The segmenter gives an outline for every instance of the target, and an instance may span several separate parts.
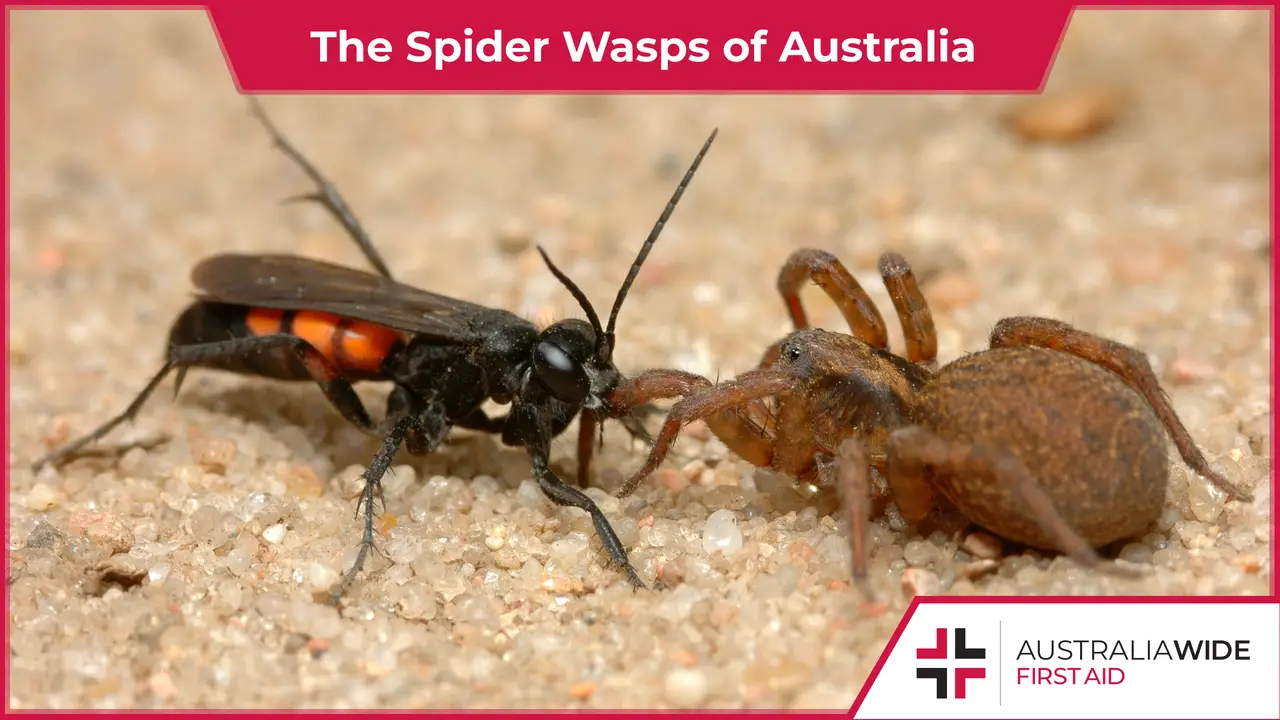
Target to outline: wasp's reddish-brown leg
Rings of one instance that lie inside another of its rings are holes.
[[[613,417],[622,417],[653,400],[679,398],[690,394],[696,389],[709,387],[713,384],[704,377],[690,372],[672,369],[650,369],[621,382],[608,399],[609,414]]]
[[[1176,414],[1144,354],[1128,346],[1075,328],[1065,322],[1033,316],[1016,316],[1003,319],[997,324],[990,337],[990,347],[1035,346],[1067,353],[1101,366],[1118,375],[1148,402],[1172,438],[1183,460],[1196,472],[1235,498],[1246,501],[1252,500],[1251,493],[1234,485],[1224,477],[1210,469],[1209,464]]]
[[[905,358],[913,363],[932,364],[937,360],[937,335],[931,312],[909,264],[901,254],[890,251],[883,254],[878,262],[883,281],[900,320],[906,345]]]
[[[644,420],[648,415],[661,413],[662,409],[648,401],[629,409],[627,413],[620,416],[602,416],[598,411],[582,410],[578,440],[578,466],[576,479],[579,487],[587,487],[590,477],[590,468],[596,446],[603,446],[603,433],[602,420],[609,419],[617,420],[634,440],[639,440],[648,445],[652,445],[653,439],[644,426]]]
[[[711,382],[703,377],[689,372],[672,369],[651,369],[621,382],[608,399],[608,413],[611,418],[630,418],[636,412],[644,409],[652,400],[684,397],[697,389],[711,386]],[[578,480],[579,486],[585,487],[588,480],[589,464],[594,449],[590,446],[599,420],[585,410],[580,419]],[[636,417],[634,424],[626,424],[633,437],[642,437],[643,428]]]
[[[669,400],[676,397],[684,397],[696,389],[709,387],[712,382],[698,374],[666,368],[646,370],[635,377],[623,380],[608,398],[608,411],[610,418],[627,418],[654,400]],[[586,479],[586,464],[581,459],[585,446],[590,444],[590,440],[579,434],[579,465],[576,470],[580,486],[585,487]],[[636,438],[640,427],[633,429],[628,424],[628,431]],[[586,446],[585,451],[590,460],[591,449]]]
[[[576,477],[578,487],[586,488],[589,478],[590,466],[593,456],[596,430],[598,426],[597,418],[594,412],[584,409],[579,415],[579,432],[577,446],[577,455],[578,463]]]
[[[883,318],[872,300],[857,281],[834,255],[824,251],[806,248],[792,252],[778,275],[777,287],[788,309],[796,330],[804,329],[810,326],[798,293],[806,281],[811,280],[820,287],[837,306],[850,327],[852,334],[871,345],[884,349],[888,344],[888,335]]]
[[[622,498],[632,493],[641,482],[661,464],[683,425],[697,419],[705,419],[718,414],[723,418],[733,417],[724,412],[754,400],[770,396],[791,388],[794,381],[791,376],[780,371],[762,369],[747,372],[733,380],[685,397],[671,408],[644,466],[624,482],[615,495]],[[730,449],[753,463],[762,454],[759,447],[735,447],[730,445]],[[730,434],[728,438],[721,436],[722,441],[737,437],[750,438],[749,434],[736,435]]]

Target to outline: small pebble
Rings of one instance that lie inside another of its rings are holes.
[[[1169,547],[1159,550],[1153,551],[1152,562],[1153,565],[1163,567],[1174,567],[1182,563],[1187,558],[1187,553],[1185,549],[1180,546],[1170,545]]]
[[[213,505],[202,505],[192,514],[190,522],[191,533],[198,542],[220,545],[226,540],[224,514]]]
[[[199,466],[207,472],[218,474],[223,474],[234,461],[238,453],[238,449],[235,442],[228,438],[217,438],[193,437],[190,442],[191,451],[194,459]]]
[[[1250,529],[1246,527],[1237,527],[1232,529],[1227,533],[1226,538],[1229,545],[1238,551],[1245,550],[1254,544],[1255,540],[1255,533]]]
[[[706,464],[700,459],[689,462],[681,468],[680,473],[684,478],[686,482],[691,484],[698,483],[707,469]]]
[[[1069,142],[1086,138],[1101,132],[1114,122],[1120,108],[1120,95],[1113,90],[1101,87],[1080,87],[1062,91],[1051,91],[1024,101],[1004,116],[1005,125],[1023,138],[1032,141]]]
[[[851,560],[852,551],[847,537],[838,534],[831,534],[822,539],[815,548],[815,553],[836,565],[847,566]]]
[[[320,592],[329,590],[339,581],[339,574],[338,570],[329,565],[317,562],[309,562],[301,567],[304,587],[311,592]]]
[[[320,497],[324,490],[324,483],[309,465],[294,465],[284,479],[285,485],[290,494],[302,500],[313,500]]]
[[[516,570],[521,569],[523,565],[523,561],[521,556],[510,548],[506,547],[495,551],[494,563],[498,568],[506,570]]]
[[[1210,462],[1210,469],[1225,479],[1231,485],[1236,487],[1245,488],[1244,472],[1239,462],[1236,458],[1237,453],[1229,453]],[[1260,503],[1260,507],[1269,507],[1267,500],[1260,496],[1255,498],[1255,503]],[[1195,473],[1190,473],[1188,477],[1194,477]]]
[[[817,515],[817,509],[811,506],[802,509],[797,517],[793,527],[796,532],[804,533],[814,529],[817,525],[818,520]]]
[[[585,701],[595,693],[597,686],[596,682],[587,681],[584,681],[573,684],[569,689],[569,694],[576,699],[580,701]]]
[[[1187,489],[1190,508],[1197,520],[1207,523],[1212,523],[1216,521],[1222,512],[1226,498],[1225,492],[1219,488],[1196,474],[1192,473],[1187,476],[1188,485]]]
[[[234,575],[238,577],[247,572],[252,561],[252,552],[246,548],[238,547],[229,552],[224,559],[227,569]]]
[[[709,554],[720,551],[728,558],[738,552],[743,547],[743,536],[733,512],[726,509],[720,509],[708,516],[703,529],[703,549]]]
[[[938,548],[931,543],[924,541],[913,541],[908,543],[903,549],[903,558],[909,565],[916,566],[921,566],[929,564],[937,560],[940,554]]]
[[[159,563],[150,567],[147,572],[148,580],[153,584],[158,584],[164,582],[169,576],[172,569],[171,565],[167,563]]]
[[[938,594],[942,588],[941,580],[937,574],[929,570],[912,567],[904,570],[901,579],[902,589],[909,597],[921,595],[925,596]]]
[[[963,539],[962,547],[975,558],[984,559],[995,559],[1000,557],[1002,552],[1002,544],[999,539],[988,533],[978,531],[969,534]]]
[[[240,608],[246,595],[245,591],[238,581],[231,579],[225,579],[218,584],[216,589],[211,595],[212,600],[226,610],[234,612]]]
[[[52,548],[58,542],[61,537],[61,533],[49,523],[42,520],[35,523],[28,535],[25,541],[25,546],[30,549],[41,548]]]
[[[521,481],[515,492],[515,499],[518,506],[533,509],[543,508],[550,503],[534,481],[525,479]],[[521,458],[521,462],[527,465],[527,461]]]
[[[677,495],[689,486],[689,480],[682,472],[669,468],[664,468],[658,471],[658,480],[659,484]]]
[[[26,495],[25,502],[28,509],[38,512],[45,512],[55,508],[62,502],[61,493],[44,483],[36,483]]]
[[[1201,521],[1191,520],[1176,525],[1174,530],[1186,548],[1193,549],[1210,547],[1215,543],[1208,533],[1208,529]]]
[[[270,526],[263,530],[262,537],[266,542],[273,544],[278,544],[282,542],[287,532],[286,526],[281,523],[277,523]]]
[[[435,591],[420,580],[414,580],[403,586],[402,594],[397,605],[401,617],[412,620],[429,621],[435,618],[438,612],[438,605]]]
[[[312,637],[308,641],[306,646],[308,651],[313,658],[318,658],[327,653],[331,646],[330,640],[325,638]]]
[[[69,533],[74,536],[83,536],[89,526],[108,517],[105,514],[96,512],[87,512],[83,511],[74,513],[69,520]]]
[[[168,672],[159,671],[152,674],[148,679],[148,687],[152,694],[161,699],[172,699],[178,695],[178,689],[171,676]]]
[[[1124,546],[1118,555],[1119,559],[1138,564],[1149,564],[1152,562],[1154,551],[1147,545],[1140,543],[1129,543]]]
[[[693,708],[701,706],[706,700],[708,693],[708,682],[704,672],[699,670],[686,668],[674,670],[668,673],[664,681],[664,696],[668,704],[680,708]]]
[[[792,544],[789,549],[789,555],[793,562],[805,564],[814,556],[815,550],[813,546],[807,542],[803,541],[799,541]]]
[[[85,530],[86,537],[97,546],[106,550],[113,554],[127,552],[133,547],[135,539],[132,531],[119,520],[109,517],[92,524]]]
[[[994,559],[979,559],[965,565],[960,570],[961,574],[968,579],[977,579],[995,572],[999,570],[999,562]]]

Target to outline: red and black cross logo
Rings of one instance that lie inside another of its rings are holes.
[[[935,682],[937,699],[946,699],[950,697],[961,699],[966,698],[966,683],[970,680],[986,678],[985,666],[957,666],[950,669],[954,679],[954,695],[949,695],[948,667],[919,667],[916,674],[918,679],[931,679]],[[982,660],[986,658],[986,648],[970,647],[966,644],[966,628],[954,628],[954,654],[949,656],[948,632],[946,628],[937,628],[935,646],[930,648],[917,648],[916,653],[917,659],[926,660]]]

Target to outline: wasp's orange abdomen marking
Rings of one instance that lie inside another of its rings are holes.
[[[245,319],[246,326],[252,335],[258,337],[276,334],[283,332],[283,325],[282,320],[285,313],[281,310],[258,308],[251,308]]]
[[[356,320],[344,319],[334,337],[335,361],[342,367],[372,373],[378,372],[387,356],[395,345],[402,340],[402,333],[383,326]]]
[[[396,344],[402,340],[402,333],[386,327],[329,313],[310,311],[285,312],[271,309],[252,308],[245,319],[251,335],[260,336],[282,333],[291,334],[306,341],[339,369],[359,373],[377,373],[385,359]]]
[[[329,360],[340,367],[335,350],[340,341],[338,327],[343,321],[341,317],[328,313],[305,311],[294,312],[288,332],[301,338],[316,349]]]

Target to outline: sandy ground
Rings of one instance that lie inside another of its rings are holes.
[[[278,202],[309,187],[246,112],[202,13],[17,12],[12,16],[10,646],[13,707],[848,707],[914,593],[1266,594],[1271,578],[1267,14],[1234,12],[1077,13],[1050,85],[1081,103],[1108,86],[1122,99],[1083,111],[1116,123],[1077,144],[1028,144],[1000,119],[1015,100],[995,97],[573,97],[268,98],[274,118],[344,191],[404,281],[544,319],[579,313],[531,249],[539,242],[604,306],[683,169],[713,126],[722,132],[621,314],[619,363],[626,372],[668,364],[723,378],[748,369],[789,324],[773,285],[777,267],[794,247],[817,246],[840,254],[890,318],[893,347],[902,347],[874,262],[892,247],[914,261],[935,311],[943,362],[981,347],[993,323],[1010,313],[1056,316],[1145,350],[1197,441],[1225,473],[1257,494],[1256,503],[1225,502],[1173,455],[1167,511],[1150,533],[1110,552],[1151,569],[1143,581],[1099,576],[1066,560],[1009,547],[1000,562],[982,560],[993,548],[952,515],[924,537],[881,515],[871,536],[873,581],[889,608],[876,614],[850,589],[846,530],[711,441],[687,434],[663,470],[625,502],[593,489],[648,582],[660,576],[667,588],[636,593],[607,564],[584,513],[554,508],[535,491],[524,454],[459,431],[450,446],[423,461],[402,456],[387,486],[384,549],[339,612],[314,600],[352,560],[359,536],[351,495],[377,443],[344,424],[314,389],[195,371],[176,402],[167,383],[131,428],[118,430],[103,446],[145,445],[32,474],[27,465],[38,453],[118,412],[158,366],[168,325],[190,293],[188,268],[213,251],[288,251],[360,265],[361,257],[322,211]],[[595,483],[607,490],[644,455],[615,426],[607,433]],[[708,517],[732,511],[742,546],[729,556],[703,547]],[[805,293],[818,324],[841,330],[838,313],[816,293]],[[563,473],[574,469],[572,433],[554,449]],[[378,417],[385,386],[360,389]]]

